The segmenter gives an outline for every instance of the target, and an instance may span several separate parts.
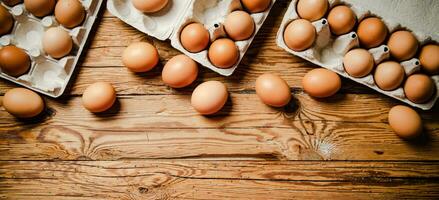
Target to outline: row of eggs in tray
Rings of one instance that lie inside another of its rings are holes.
[[[242,41],[250,39],[255,34],[256,28],[255,22],[249,13],[258,13],[266,11],[271,6],[271,0],[261,0],[257,1],[251,0],[242,0],[241,2],[245,10],[236,10],[227,15],[225,20],[222,25],[225,33],[224,36],[211,42],[212,39],[209,32],[204,25],[198,22],[193,22],[184,26],[180,34],[180,42],[184,49],[191,53],[198,53],[207,49],[208,49],[208,60],[216,67],[224,69],[233,67],[238,61],[240,56],[239,48],[236,46],[235,41]],[[157,0],[151,1],[135,0],[131,0],[132,5],[138,10],[144,13],[153,13],[165,8],[168,3],[168,0]]]
[[[80,0],[24,0],[24,2],[20,0],[3,0],[3,2],[9,9],[0,4],[0,21],[2,25],[0,29],[0,36],[5,36],[1,42],[6,44],[0,51],[0,67],[3,72],[13,77],[18,77],[28,72],[31,67],[31,57],[37,57],[40,55],[38,45],[31,46],[34,44],[41,44],[43,51],[49,56],[54,59],[60,59],[72,53],[78,44],[71,35],[72,29],[81,25],[85,19],[86,15],[86,11]],[[30,37],[27,33],[38,34],[43,31],[42,37]],[[20,40],[24,40],[24,44],[15,45],[15,43],[20,43]],[[15,27],[21,26],[25,27],[20,31]],[[56,21],[52,20],[51,14],[53,14]],[[27,29],[35,29],[35,33]],[[24,8],[19,4],[24,3]],[[56,26],[56,22],[62,26]],[[35,39],[42,41],[31,41]],[[9,33],[11,37],[6,37]],[[19,48],[24,46],[25,49]],[[26,11],[29,15],[24,13]]]
[[[304,51],[312,47],[318,38],[315,26],[312,23],[326,17],[331,33],[336,37],[351,33],[351,31],[355,31],[361,47],[352,49],[345,54],[343,58],[344,71],[354,78],[362,78],[367,76],[373,74],[375,84],[381,89],[385,91],[392,91],[403,85],[405,96],[414,103],[425,103],[432,99],[435,94],[435,84],[433,80],[429,75],[439,75],[439,45],[432,43],[428,43],[420,48],[420,44],[414,34],[407,30],[400,30],[390,33],[385,23],[380,18],[372,16],[365,18],[358,22],[357,16],[349,6],[341,4],[337,5],[330,9],[328,0],[298,0],[296,7],[296,12],[299,18],[292,21],[287,25],[283,34],[283,38],[287,47],[294,51],[299,52]],[[411,75],[406,78],[406,73],[404,68],[401,63],[416,57],[417,55],[423,72]],[[390,59],[376,64],[375,60],[371,52],[367,50],[379,47],[386,43],[390,55]]]

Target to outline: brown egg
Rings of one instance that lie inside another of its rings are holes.
[[[73,45],[73,41],[69,33],[60,27],[52,27],[47,30],[44,34],[42,43],[44,51],[49,55],[54,58],[60,58],[65,56],[69,54],[72,49]]]
[[[6,34],[10,32],[14,24],[14,20],[12,16],[8,11],[8,10],[1,5],[0,6],[0,25],[1,23],[0,30],[0,36]]]
[[[168,3],[168,0],[146,0],[148,1],[142,0],[131,0],[131,1],[135,8],[142,12],[147,13],[152,13],[157,12],[165,8]]]
[[[55,17],[58,22],[62,25],[68,28],[73,28],[79,25],[84,21],[86,13],[84,8],[79,0],[58,0],[58,1],[55,7]]]
[[[234,11],[227,16],[224,23],[224,27],[227,34],[230,38],[236,41],[245,40],[250,38],[253,34],[255,30],[255,24],[253,19],[247,12],[241,11]]]
[[[233,41],[227,38],[222,38],[214,41],[211,45],[208,52],[208,56],[211,63],[215,66],[219,68],[229,68],[236,64],[239,58],[239,51],[237,47]]]
[[[2,0],[2,2],[6,5],[11,7],[23,2],[23,0]]]
[[[321,19],[326,13],[328,9],[329,5],[328,1],[326,0],[299,0],[298,4],[297,5],[297,12],[300,17],[307,20],[314,21]]]
[[[388,117],[389,124],[395,133],[400,137],[404,139],[410,139],[414,138],[418,136],[422,133],[423,127],[422,120],[418,113],[414,110],[409,107],[400,105],[393,107],[390,111]]]
[[[378,18],[374,17],[370,17],[365,19],[361,21],[358,27],[357,32],[361,45],[366,48],[373,48],[378,46],[382,44],[385,40],[387,36],[388,32],[388,30],[386,26],[382,20]]]
[[[284,34],[284,40],[287,46],[291,49],[295,51],[302,51],[307,49],[311,47],[313,44],[316,38],[316,32],[315,28],[309,21],[302,19],[298,19],[293,21],[286,27]]]
[[[196,62],[189,57],[185,55],[177,55],[169,60],[164,67],[162,73],[162,79],[164,83],[173,88],[182,88],[188,86],[193,83],[196,79],[198,74],[198,66]]]
[[[158,64],[159,60],[159,55],[157,49],[152,45],[148,43],[144,42],[135,42],[137,43],[133,43],[126,48],[123,53],[122,58],[123,64],[130,70],[134,72],[145,72],[150,70],[156,66]]]
[[[353,77],[360,78],[366,76],[370,74],[374,67],[374,59],[371,53],[366,50],[362,49],[356,49],[349,51],[344,57],[343,62],[345,70],[349,75]]]
[[[270,106],[277,107],[282,107],[286,105],[290,102],[291,98],[291,93],[290,88],[285,80],[278,76],[273,74],[263,74],[257,78],[256,83],[256,92],[262,102]]]
[[[423,47],[420,54],[419,59],[421,63],[422,67],[423,70],[432,75],[438,75],[439,73],[439,45],[435,44],[430,44]]]
[[[191,104],[195,110],[201,114],[206,115],[210,115],[216,113],[221,110],[227,101],[228,97],[228,92],[226,86],[222,83],[218,81],[209,81],[203,83],[196,87],[192,94],[191,99]]]
[[[333,95],[338,92],[341,87],[341,79],[336,73],[326,69],[322,68],[317,68],[319,69],[314,69],[310,71],[306,74],[302,80],[302,84],[305,91],[307,93],[311,96],[319,98],[324,98],[329,97]]]
[[[24,0],[24,4],[27,11],[28,11],[32,14],[37,17],[43,17],[52,13],[55,7],[56,0]]]
[[[411,32],[407,31],[399,31],[392,33],[387,44],[390,50],[390,53],[392,57],[399,61],[403,61],[408,60],[414,57],[417,51],[419,45],[417,40],[413,34]]]
[[[328,17],[328,21],[330,28],[331,32],[336,35],[342,35],[348,33],[353,30],[354,27],[356,23],[356,16],[352,9],[347,6],[343,5],[341,5],[333,8],[329,13]]]
[[[202,51],[206,49],[210,41],[210,37],[209,33],[205,27],[202,24],[198,23],[191,23],[183,28],[183,29],[180,36],[180,40],[182,44],[182,45],[186,50],[190,52],[195,53]]]
[[[253,13],[263,12],[267,10],[269,8],[271,4],[271,0],[241,0],[241,2],[244,8],[250,12]]]
[[[405,76],[405,72],[403,68],[399,63],[392,61],[388,61],[380,64],[376,68],[374,76],[375,82],[380,89],[387,91],[395,90],[396,89],[401,85],[403,81]]]
[[[0,67],[3,72],[11,76],[17,77],[22,75],[29,71],[31,65],[31,61],[30,58],[26,52],[21,49],[14,46],[5,46],[7,47],[3,47],[0,51]]]
[[[86,88],[83,94],[82,99],[82,103],[84,107],[85,108],[91,112],[96,113],[103,112],[107,110],[112,107],[116,100],[116,93],[114,88],[111,84],[103,82],[99,82],[92,84]]]
[[[3,106],[7,112],[14,116],[18,118],[31,118],[36,116],[40,114],[44,109],[44,102],[42,98],[36,93],[30,90],[23,88],[14,88],[5,93],[3,100]]]
[[[429,76],[422,74],[416,74],[409,76],[406,81],[404,87],[405,94],[408,99],[413,102],[416,103],[420,104],[428,102],[433,96],[435,92],[435,85],[433,81]]]

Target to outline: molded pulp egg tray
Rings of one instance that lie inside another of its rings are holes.
[[[23,3],[17,5],[12,7],[2,4],[12,15],[14,19],[14,27],[10,34],[0,37],[0,46],[14,45],[24,50],[31,57],[31,69],[25,74],[18,77],[12,77],[0,71],[0,77],[11,81],[15,83],[54,98],[61,96],[66,88],[80,57],[91,29],[95,21],[100,7],[101,7],[103,0],[83,0],[81,1],[86,11],[86,17],[81,25],[72,29],[65,28],[58,24],[54,16],[51,15],[41,18],[36,17],[26,11]],[[44,52],[42,46],[42,39],[46,30],[59,25],[69,33],[73,40],[73,48],[70,54],[60,59],[56,59],[51,57]]]
[[[180,34],[183,28],[190,23],[197,22],[203,24],[209,32],[211,37],[211,41],[226,35],[222,24],[229,13],[236,10],[244,10],[240,0],[170,0],[167,7],[157,13],[151,14],[145,14],[137,10],[132,4],[130,0],[108,0],[107,5],[108,10],[114,15],[126,23],[134,27],[140,31],[161,40],[170,39],[172,46],[190,57],[194,60],[206,67],[224,76],[230,76],[235,70],[244,56],[251,43],[267,17],[272,7],[276,0],[272,0],[270,8],[263,12],[250,14],[255,23],[255,32],[251,38],[243,41],[234,41],[240,52],[240,56],[238,62],[230,68],[226,69],[216,68],[209,60],[207,50],[204,50],[198,53],[192,53],[184,49],[180,41]]]
[[[279,29],[277,36],[277,44],[286,51],[294,55],[298,56],[315,64],[333,71],[342,76],[369,87],[381,93],[404,102],[412,106],[427,110],[431,109],[434,105],[439,96],[439,75],[431,76],[436,86],[436,94],[431,100],[425,103],[421,104],[414,103],[406,98],[404,90],[402,86],[392,91],[385,91],[379,88],[375,83],[372,73],[365,77],[361,78],[355,78],[346,73],[343,64],[343,56],[350,50],[360,46],[356,32],[351,32],[337,37],[332,35],[329,26],[327,19],[323,18],[311,23],[316,27],[317,36],[316,40],[312,47],[306,50],[299,52],[289,49],[284,41],[283,36],[286,26],[292,21],[299,18],[296,9],[297,0],[293,0],[290,4]],[[356,4],[337,0],[329,0],[330,8],[342,4],[346,5],[352,8],[357,17],[358,21],[370,16],[376,16],[382,18],[391,33],[405,28],[394,20],[390,18],[380,17],[379,13],[374,13]],[[390,56],[389,48],[385,45],[368,50],[373,55],[376,65],[388,59]],[[403,66],[407,77],[421,70],[420,61],[416,58],[399,63]],[[430,36],[420,32],[412,30],[421,45],[437,40],[438,36],[437,33],[430,33]],[[434,15],[425,20],[437,20],[436,13],[431,13]],[[377,2],[371,1],[366,1],[370,4],[377,4]],[[415,19],[410,19],[410,15],[406,15],[408,18],[406,22]],[[389,12],[388,10],[380,9],[384,12]],[[396,5],[395,1],[392,5]]]

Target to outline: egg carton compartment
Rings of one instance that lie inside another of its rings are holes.
[[[86,15],[83,22],[78,26],[70,29],[66,28],[59,24],[53,14],[40,18],[33,15],[26,10],[24,4],[20,3],[12,7],[2,4],[12,15],[14,19],[14,26],[10,33],[0,37],[0,47],[12,45],[22,49],[28,54],[31,59],[31,66],[29,71],[25,74],[18,77],[14,77],[0,71],[0,77],[51,97],[57,98],[63,94],[78,62],[86,42],[87,38],[96,19],[100,7],[101,7],[103,0],[82,0],[81,2],[86,11]],[[51,27],[59,27],[67,32],[71,36],[73,43],[73,47],[69,54],[61,58],[53,58],[44,51],[42,43],[43,35]]]
[[[254,38],[262,26],[276,0],[272,0],[270,6],[266,11],[258,13],[249,13],[255,24],[255,30],[253,34],[249,39],[241,41],[234,41],[240,53],[239,59],[236,64],[229,68],[225,69],[219,68],[215,66],[209,61],[208,54],[208,48],[198,53],[193,53],[186,50],[182,45],[180,41],[180,34],[183,28],[190,23],[197,22],[203,24],[210,34],[211,43],[217,38],[226,37],[223,24],[228,14],[236,10],[244,10],[240,0],[211,0],[169,1],[171,5],[169,5],[163,10],[153,14],[145,14],[137,10],[132,4],[130,0],[108,0],[107,7],[110,12],[121,20],[134,27],[140,31],[157,38],[161,40],[170,39],[173,47],[190,57],[197,62],[206,67],[224,76],[230,76],[235,71],[245,54]]]
[[[131,26],[137,29],[142,32],[152,36],[160,40],[165,40],[169,38],[173,31],[175,26],[184,14],[192,2],[191,0],[170,0],[167,6],[162,10],[156,13],[145,14],[135,8],[131,2],[131,0],[107,0],[107,8],[112,14]]]
[[[288,24],[293,21],[300,18],[296,10],[296,6],[299,0],[292,0],[283,19],[276,38],[277,45],[286,51],[292,54],[300,57],[317,65],[328,69],[335,72],[344,77],[364,85],[386,95],[404,102],[412,106],[420,108],[424,110],[428,110],[432,108],[439,97],[439,74],[431,77],[436,86],[435,96],[429,101],[423,104],[419,104],[412,102],[406,98],[403,88],[403,84],[398,88],[392,91],[386,91],[379,88],[376,84],[374,79],[373,72],[366,76],[361,78],[356,78],[349,75],[345,70],[343,63],[343,56],[350,50],[361,46],[355,30],[343,35],[336,36],[332,34],[329,25],[328,20],[324,18],[310,23],[315,27],[317,35],[314,44],[309,48],[303,51],[294,51],[287,46],[284,40],[284,33]],[[408,30],[407,28],[389,18],[384,19],[379,15],[368,10],[360,6],[355,5],[351,3],[339,0],[329,0],[329,6],[328,11],[338,5],[345,5],[351,8],[357,17],[357,23],[354,29],[356,28],[361,20],[373,16],[382,19],[389,31],[389,35],[398,30]],[[375,67],[382,62],[390,59],[390,50],[387,45],[383,44],[375,48],[367,49],[372,55],[375,63]],[[407,79],[407,77],[421,70],[420,61],[416,57],[399,63],[404,69]],[[415,36],[419,42],[420,46],[433,41],[427,34],[420,32],[410,30]]]

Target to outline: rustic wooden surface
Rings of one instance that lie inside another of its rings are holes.
[[[343,79],[343,88],[336,96],[322,100],[313,99],[302,91],[300,82],[303,75],[315,66],[288,54],[275,45],[275,35],[289,1],[277,2],[265,25],[257,36],[245,58],[235,74],[230,77],[221,77],[206,69],[201,69],[200,77],[193,86],[179,90],[170,89],[163,84],[160,76],[161,66],[148,73],[134,74],[127,71],[121,64],[121,51],[133,41],[150,41],[159,49],[163,63],[178,52],[171,47],[168,41],[158,41],[140,33],[104,11],[98,23],[95,34],[91,36],[87,51],[66,94],[60,99],[46,99],[47,108],[43,115],[33,120],[17,120],[8,114],[0,106],[0,198],[11,199],[320,199],[434,199],[439,197],[439,109],[420,111],[425,123],[425,134],[416,141],[403,141],[393,133],[387,123],[387,114],[390,108],[399,102],[350,81]],[[191,108],[189,100],[194,86],[205,80],[219,80],[226,83],[232,96],[221,113],[211,117],[201,117]],[[291,104],[281,109],[270,108],[262,104],[255,95],[254,84],[256,77],[267,72],[280,74],[290,85],[295,97]],[[118,91],[118,102],[109,112],[95,115],[85,111],[80,102],[80,96],[86,86],[97,81],[112,82]],[[0,84],[0,96],[15,85],[1,79]]]

